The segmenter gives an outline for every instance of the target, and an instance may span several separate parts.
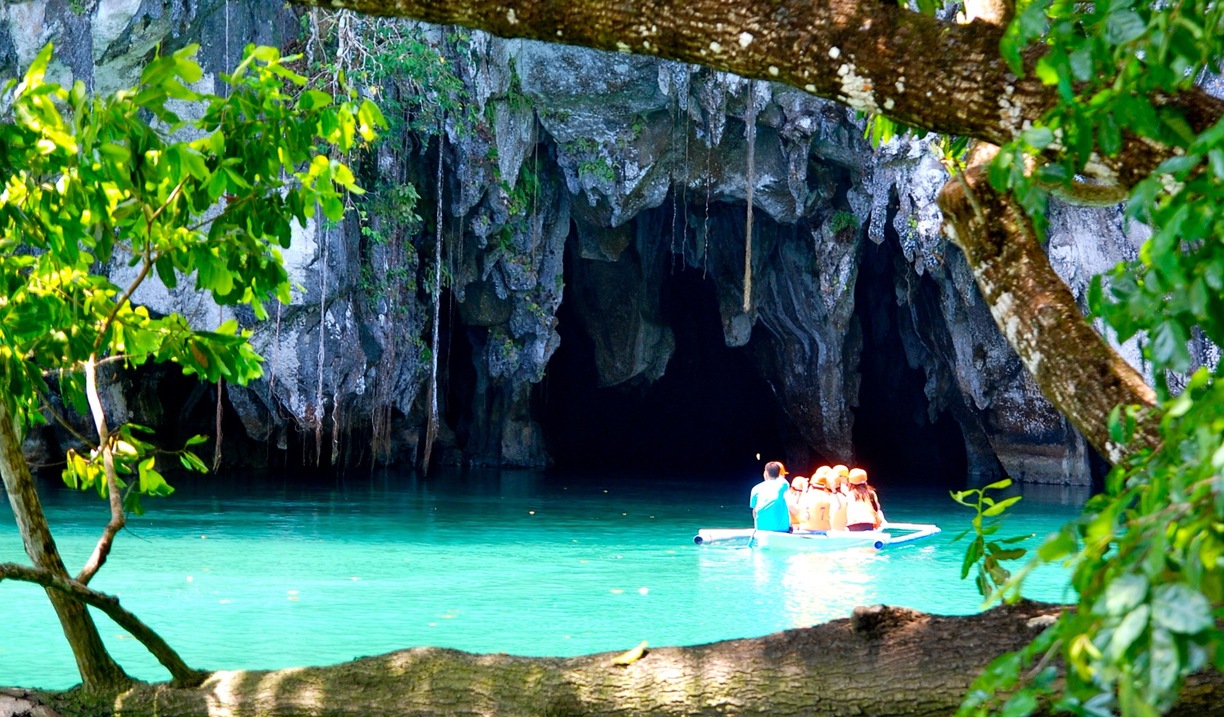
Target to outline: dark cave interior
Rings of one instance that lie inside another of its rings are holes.
[[[724,342],[713,282],[697,269],[675,267],[664,280],[661,295],[661,312],[675,335],[675,349],[664,375],[652,384],[639,378],[617,386],[599,387],[591,341],[573,307],[563,301],[559,314],[560,347],[551,359],[546,376],[537,393],[540,416],[551,453],[559,470],[631,469],[650,472],[667,471],[686,476],[741,477],[760,469],[756,455],[781,455],[787,421],[768,384],[756,374],[746,348],[728,348]]]
[[[861,380],[853,430],[856,461],[866,469],[874,482],[897,485],[909,484],[963,486],[968,466],[962,432],[956,420],[944,410],[932,422],[928,414],[929,401],[924,392],[925,377],[922,369],[909,367],[902,342],[898,312],[904,310],[896,301],[896,275],[902,263],[894,235],[879,245],[865,241],[855,293],[856,315],[861,323],[863,342],[859,367]]]
[[[557,469],[582,471],[625,469],[736,479],[755,474],[768,456],[785,456],[802,441],[765,380],[757,372],[748,347],[729,349],[724,342],[713,282],[698,269],[675,266],[662,284],[661,311],[675,335],[676,348],[664,375],[652,384],[639,378],[622,385],[598,388],[593,345],[572,305],[564,301],[558,314],[561,343],[536,394],[536,409]],[[968,465],[960,425],[946,412],[929,421],[924,372],[907,366],[899,332],[894,286],[898,251],[894,238],[880,246],[867,241],[856,291],[856,313],[862,325],[865,345],[860,366],[862,379],[853,435],[856,458],[878,484],[963,486]]]

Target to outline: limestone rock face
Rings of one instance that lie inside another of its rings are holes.
[[[559,345],[558,314],[564,298],[591,343],[599,386],[652,383],[668,372],[677,341],[661,307],[661,287],[677,266],[699,271],[713,284],[725,345],[748,350],[791,424],[794,449],[829,459],[853,460],[861,397],[891,391],[902,374],[919,376],[921,401],[906,406],[912,426],[954,421],[971,473],[990,478],[1001,471],[1030,481],[1087,482],[1090,450],[1038,391],[998,331],[957,249],[942,234],[935,196],[948,177],[925,141],[902,139],[873,150],[853,112],[790,88],[647,58],[404,25],[427,45],[437,46],[464,85],[463,110],[447,116],[441,160],[445,287],[440,338],[449,358],[443,367],[441,453],[445,461],[510,466],[545,466],[550,457],[532,396]],[[366,217],[300,230],[285,258],[298,291],[265,322],[238,313],[267,362],[266,377],[248,387],[228,387],[228,403],[250,439],[324,465],[416,460],[428,391],[439,137],[412,135],[374,151],[363,179],[376,197],[393,198],[396,187],[412,185],[421,198],[412,212],[379,214],[373,199]],[[48,40],[57,41],[56,79],[80,78],[100,93],[132,84],[153,47],[200,42],[206,88],[236,63],[246,42],[302,47],[300,10],[269,0],[87,0],[76,10],[63,0],[29,0],[0,7],[0,74],[11,76]],[[1136,252],[1142,228],[1124,232],[1118,211],[1054,208],[1049,246],[1054,265],[1081,298],[1091,276]],[[189,291],[148,286],[136,298],[158,311],[183,311],[202,327],[233,316]],[[755,214],[749,287],[745,285],[745,214],[750,174]]]

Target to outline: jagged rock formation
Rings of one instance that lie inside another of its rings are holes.
[[[1001,470],[1031,481],[1087,482],[1090,449],[1040,394],[995,326],[958,251],[941,235],[935,196],[947,176],[925,141],[900,140],[874,150],[862,137],[862,123],[848,110],[788,88],[652,59],[419,27],[419,36],[438,47],[464,85],[471,113],[448,117],[442,159],[448,317],[441,328],[446,357],[442,461],[539,467],[551,458],[537,391],[562,341],[557,322],[564,301],[589,344],[598,386],[645,386],[667,374],[677,353],[676,328],[664,305],[664,286],[677,272],[696,271],[713,292],[724,345],[747,352],[790,425],[784,447],[793,460],[853,459],[856,450],[900,471],[921,442],[904,436],[939,424],[970,473],[990,478]],[[372,192],[365,217],[352,216],[338,227],[308,226],[286,258],[300,291],[266,323],[241,316],[268,362],[266,378],[251,386],[226,388],[231,424],[266,450],[231,452],[230,459],[274,465],[317,462],[342,466],[377,460],[412,461],[417,455],[426,395],[432,220],[410,222],[392,211],[395,187],[412,184],[422,197],[417,214],[432,219],[438,141],[417,137],[382,145],[363,170]],[[106,92],[133,82],[153,46],[200,42],[207,83],[234,65],[247,41],[303,47],[298,10],[259,0],[29,0],[0,8],[0,75],[10,76],[50,39],[61,47],[53,74]],[[1053,209],[1049,247],[1055,266],[1081,298],[1091,275],[1136,252],[1143,228],[1123,229],[1119,211]],[[115,411],[189,425],[210,417],[215,393],[170,377],[145,377],[111,394]],[[148,290],[136,297],[154,308],[182,310],[205,324],[219,313],[190,292]],[[745,206],[750,173],[756,214],[753,240],[751,301],[744,307]],[[164,393],[186,391],[173,416]],[[746,119],[755,125],[751,172]]]

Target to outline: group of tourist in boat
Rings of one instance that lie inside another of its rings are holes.
[[[752,489],[750,500],[756,529],[786,532],[825,532],[831,530],[866,531],[878,529],[886,522],[875,491],[868,483],[866,471],[861,468],[851,469],[844,465],[822,466],[809,477],[798,475],[788,481],[786,467],[780,461],[769,461],[763,472],[763,480]]]

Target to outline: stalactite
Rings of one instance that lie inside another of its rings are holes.
[[[747,93],[748,97],[745,112],[745,118],[747,141],[746,212],[745,259],[743,289],[743,310],[746,315],[751,309],[752,277],[753,204],[756,125],[755,81],[749,81]]]
[[[433,310],[430,367],[430,379],[428,395],[428,414],[424,450],[421,467],[424,472],[428,473],[433,445],[437,435],[438,409],[437,384],[440,320],[440,301],[442,274],[442,213],[444,128],[445,112],[439,122],[435,204],[436,208],[435,223],[434,279],[431,295]]]

